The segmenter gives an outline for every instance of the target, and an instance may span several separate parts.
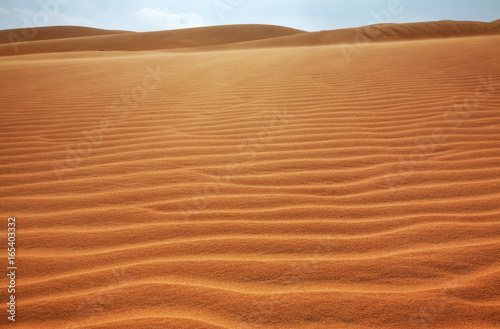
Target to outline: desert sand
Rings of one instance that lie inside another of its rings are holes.
[[[278,26],[240,25],[145,33],[66,27],[39,28],[36,36],[19,44],[9,44],[9,34],[22,36],[23,30],[0,31],[1,136],[0,143],[0,203],[2,218],[17,217],[17,281],[16,328],[326,328],[497,328],[500,324],[500,60],[500,21],[489,23],[444,21],[315,32],[311,33]],[[7,300],[8,279],[2,274],[2,303]],[[10,327],[4,304],[0,327]],[[2,234],[2,246],[7,246],[6,234]]]

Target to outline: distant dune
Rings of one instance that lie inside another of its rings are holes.
[[[340,44],[344,43],[349,44],[372,42],[391,41],[398,41],[424,39],[443,38],[500,34],[500,26],[494,23],[474,22],[441,21],[437,22],[410,23],[404,24],[379,24],[362,27],[337,30],[313,32],[277,38],[270,40],[261,40],[243,43],[236,45],[227,45],[227,48],[279,47],[314,46]]]
[[[131,33],[127,31],[106,30],[86,27],[70,26],[56,26],[52,27],[43,27],[24,29],[16,29],[0,30],[0,43],[8,43],[12,41],[19,41],[23,40],[32,41],[48,40],[55,39],[72,38],[88,36],[105,35],[124,33]],[[20,38],[18,40],[12,35],[16,35]]]
[[[66,27],[40,28],[38,39],[17,45],[21,55],[0,57],[0,180],[0,202],[3,218],[17,216],[17,323],[8,325],[4,304],[0,327],[76,329],[167,329],[293,329],[372,328],[493,329],[500,325],[500,73],[498,22],[486,23],[442,21],[310,33],[278,26],[240,25],[144,33]],[[361,35],[374,42],[365,47],[354,44]],[[2,55],[12,55],[12,45],[3,43],[0,48]],[[0,281],[4,296],[9,283],[4,273]],[[357,47],[347,56],[342,43]],[[0,242],[7,247],[6,224]]]
[[[125,51],[166,50],[170,49],[193,50],[218,50],[279,47],[286,47],[330,45],[344,43],[349,44],[371,42],[412,40],[419,39],[444,38],[500,34],[500,27],[499,23],[441,21],[434,22],[399,24],[381,24],[364,27],[338,30],[314,32],[307,32],[283,27],[267,25],[243,25],[219,26],[143,33],[120,31],[110,31],[78,27],[56,27],[40,28],[36,38],[30,41],[17,44],[18,54],[25,54],[57,52],[108,50]],[[0,31],[0,55],[6,56],[16,54],[13,46],[7,43],[9,33],[15,33],[22,37],[21,29]]]
[[[138,33],[134,32],[124,33],[112,33],[105,35],[82,36],[77,38],[67,39],[51,38],[54,40],[32,41],[26,42],[18,47],[20,54],[78,51],[113,50],[131,51],[158,50],[177,48],[185,48],[237,43],[247,41],[267,39],[302,33],[303,31],[277,26],[264,25],[235,25],[231,26],[218,26],[177,30]],[[45,33],[48,40],[51,30],[55,35],[69,35],[74,32],[73,28],[62,27],[58,28],[51,28]],[[0,55],[12,55],[16,53],[10,44],[0,44]]]

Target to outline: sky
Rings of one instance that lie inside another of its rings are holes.
[[[0,29],[65,25],[84,26],[107,29],[136,31],[141,32],[206,26],[236,24],[268,24],[285,26],[308,31],[328,30],[361,26],[380,23],[396,23],[443,20],[458,20],[491,21],[500,19],[500,0],[320,0],[0,0]]]

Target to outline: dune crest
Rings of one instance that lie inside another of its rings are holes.
[[[477,22],[440,21],[432,22],[397,24],[379,24],[356,28],[314,32],[306,32],[284,27],[268,25],[241,25],[219,26],[152,32],[144,32],[110,31],[78,27],[58,27],[40,28],[39,36],[27,42],[22,42],[15,44],[9,44],[8,34],[15,33],[21,37],[21,29],[0,31],[0,55],[5,56],[19,54],[30,54],[56,52],[110,50],[123,51],[166,50],[172,49],[189,50],[219,50],[282,47],[294,47],[317,46],[340,44],[354,44],[370,42],[416,40],[439,38],[448,38],[500,34],[500,26],[496,21],[491,23]]]
[[[55,36],[74,34],[73,28],[60,27],[41,29],[47,40],[23,42],[16,46],[19,50],[17,54],[24,54],[77,51],[93,51],[101,49],[109,50],[128,51],[158,50],[210,46],[256,40],[260,40],[296,34],[305,33],[302,31],[284,27],[268,25],[232,25],[228,26],[217,26],[153,32],[117,32],[104,35],[82,35],[89,32],[84,29],[81,36],[77,38],[59,38]],[[0,44],[0,55],[16,55],[11,44]],[[54,36],[50,35],[51,30]],[[5,35],[6,31],[0,34]]]
[[[370,42],[399,41],[462,37],[500,34],[500,26],[496,23],[447,21],[441,21],[437,22],[408,23],[404,24],[378,24],[355,28],[326,31],[312,32],[295,35],[276,38],[269,40],[262,40],[225,45],[217,48],[232,49],[278,47],[288,47],[319,46],[339,44],[360,44]]]
[[[89,36],[106,35],[124,33],[131,33],[127,31],[108,30],[76,26],[53,26],[51,27],[42,27],[23,29],[14,29],[0,30],[0,44],[12,42],[12,40],[24,39],[28,41],[36,41],[58,39],[84,37]]]

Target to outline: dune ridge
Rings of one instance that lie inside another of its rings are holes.
[[[71,35],[81,31],[71,28],[69,34],[67,27],[40,28],[46,39],[36,40],[22,43],[18,46],[19,52],[15,52],[9,44],[0,44],[0,55],[4,56],[9,55],[54,52],[81,51],[110,50],[136,51],[147,50],[155,50],[196,47],[209,46],[279,37],[294,34],[303,33],[303,31],[279,26],[265,25],[233,25],[231,26],[218,26],[151,32],[116,32],[103,30],[95,31],[88,31],[85,27],[78,38],[64,39],[50,36],[55,35]],[[98,35],[98,31],[106,35]],[[5,35],[6,31],[0,34]]]
[[[487,23],[438,22],[381,26],[380,41],[360,49],[348,59],[339,45],[363,29],[311,33],[279,27],[238,26],[239,35],[233,35],[235,27],[151,33],[139,43],[144,34],[123,32],[108,35],[76,36],[71,28],[40,36],[48,39],[27,42],[22,56],[0,57],[2,95],[0,117],[0,206],[4,216],[16,216],[18,242],[17,325],[21,328],[181,328],[315,328],[496,328],[500,322],[500,162],[500,63],[498,59],[500,36]],[[123,49],[110,52],[95,52],[105,41],[114,40]],[[185,50],[157,51],[159,39]],[[84,51],[59,52],[80,41]],[[2,316],[0,327],[9,327]],[[0,241],[7,245],[5,233]]]
[[[370,25],[361,27],[336,30],[312,32],[289,36],[282,37],[271,40],[262,40],[230,44],[218,47],[214,47],[214,49],[238,49],[266,47],[285,47],[318,46],[338,44],[361,44],[373,42],[416,40],[461,37],[485,35],[500,34],[500,26],[497,21],[489,23],[483,22],[440,21],[436,22],[409,23],[401,24],[389,24],[389,23]]]
[[[338,44],[356,44],[370,42],[417,40],[436,38],[448,38],[500,34],[500,26],[497,21],[489,23],[469,21],[465,22],[449,21],[412,23],[400,24],[378,24],[361,27],[327,31],[309,32],[284,27],[268,25],[243,25],[217,26],[176,30],[152,32],[144,32],[110,31],[78,27],[55,27],[39,28],[40,32],[38,37],[28,42],[14,44],[18,52],[8,42],[7,34],[14,32],[21,36],[21,29],[0,31],[0,55],[5,56],[19,54],[31,54],[53,52],[86,51],[106,50],[111,51],[177,50],[214,50],[249,49],[275,47],[299,47],[318,46]]]
[[[50,27],[40,27],[24,29],[14,29],[0,30],[0,44],[12,42],[12,40],[17,41],[16,36],[22,39],[20,40],[32,41],[51,40],[56,39],[73,38],[89,36],[106,35],[124,33],[131,33],[127,31],[109,30],[76,26],[52,26]]]

